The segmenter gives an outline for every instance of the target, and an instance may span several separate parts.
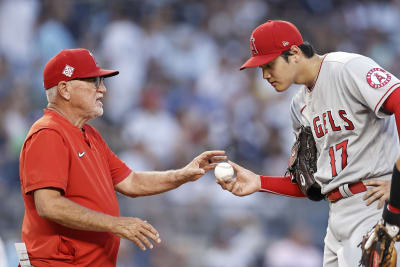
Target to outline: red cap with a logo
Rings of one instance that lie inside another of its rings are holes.
[[[57,85],[61,81],[68,81],[79,78],[88,78],[100,76],[103,77],[110,77],[118,74],[120,71],[112,70],[107,70],[101,69],[95,60],[92,54],[86,49],[79,48],[77,49],[65,49],[60,52],[55,56],[49,60],[45,67],[43,72],[43,76],[44,86],[46,90],[52,87]]]
[[[276,20],[274,21],[270,20],[265,23],[257,27],[252,33],[250,39],[250,48],[252,52],[251,58],[246,61],[241,67],[240,70],[251,67],[257,67],[266,64],[281,55],[282,52],[289,49],[293,45],[300,45],[304,43],[301,35],[297,28],[291,23],[286,21]]]

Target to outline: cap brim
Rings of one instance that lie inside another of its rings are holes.
[[[262,65],[266,64],[278,57],[281,53],[282,52],[279,52],[275,53],[266,55],[258,56],[253,56],[244,63],[240,68],[240,70],[242,70],[246,68],[258,67]]]
[[[100,71],[101,75],[99,75],[99,76],[107,78],[107,77],[111,77],[119,74],[119,71],[115,70],[107,70],[101,69]]]
[[[119,74],[119,71],[115,70],[110,70],[100,69],[96,71],[91,73],[86,74],[85,77],[79,77],[81,78],[85,78],[98,77],[105,77],[105,78],[114,76]]]

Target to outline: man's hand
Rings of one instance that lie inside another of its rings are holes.
[[[195,158],[187,165],[179,171],[179,176],[181,180],[186,182],[190,181],[194,181],[198,179],[204,175],[208,171],[215,168],[218,162],[224,161],[228,158],[225,155],[225,151],[215,150],[217,151],[208,151],[204,152]]]
[[[153,244],[148,240],[150,239],[160,244],[161,240],[159,234],[155,228],[150,224],[138,218],[126,217],[116,217],[112,226],[112,232],[121,237],[133,241],[141,250],[146,250],[146,247],[153,249]]]
[[[358,246],[361,247],[362,255],[360,261],[360,266],[365,267],[395,267],[396,265],[397,253],[394,245],[399,239],[399,227],[394,225],[387,224],[382,218],[363,238],[361,242]]]
[[[231,192],[237,196],[245,196],[251,194],[260,190],[261,188],[261,181],[259,176],[252,172],[230,161],[229,161],[236,173],[236,178],[231,179],[223,181],[224,180],[218,180],[217,182],[223,189]]]
[[[52,188],[39,189],[34,191],[35,206],[39,216],[45,218],[54,222],[70,228],[88,231],[107,232],[111,232],[121,237],[135,242],[137,246],[143,250],[153,247],[152,243],[148,240],[149,238],[158,243],[161,242],[157,230],[147,222],[137,218],[125,217],[116,217],[96,211],[80,205],[62,196],[60,191]]]
[[[368,190],[363,197],[364,200],[368,200],[366,204],[368,206],[374,202],[374,201],[378,201],[378,209],[382,208],[385,202],[389,200],[391,184],[391,181],[373,180],[369,180],[371,181],[366,181],[363,183],[367,186],[374,186],[374,187]]]

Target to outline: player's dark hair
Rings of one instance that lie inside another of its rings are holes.
[[[313,47],[310,43],[306,42],[304,42],[304,43],[298,46],[301,50],[303,54],[304,54],[306,58],[310,58],[315,55],[315,51]],[[281,55],[288,63],[288,57],[292,55],[294,55],[290,52],[290,48],[289,50],[286,50],[281,53]]]

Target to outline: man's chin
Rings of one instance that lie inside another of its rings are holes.
[[[94,111],[92,118],[94,118],[99,117],[103,115],[103,108],[97,108],[95,113]]]
[[[279,84],[274,86],[275,91],[280,92],[286,91],[289,87],[290,86],[283,86]]]

